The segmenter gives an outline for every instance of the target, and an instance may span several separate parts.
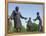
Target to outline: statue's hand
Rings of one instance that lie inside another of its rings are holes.
[[[12,18],[11,19],[12,21]]]
[[[10,19],[12,20],[14,18],[11,17]]]
[[[34,19],[33,19],[34,21],[36,20]]]
[[[27,18],[24,19],[27,20]]]

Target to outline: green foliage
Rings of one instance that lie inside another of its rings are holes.
[[[8,25],[8,32],[16,32],[16,30],[13,26],[12,28],[12,24],[9,20]],[[31,24],[33,25],[32,30],[33,28],[33,32],[37,32],[38,30],[38,25],[35,23]],[[21,32],[27,32],[24,26],[21,26]]]
[[[31,24],[33,25],[33,31],[36,32],[38,31],[38,25],[35,23]]]

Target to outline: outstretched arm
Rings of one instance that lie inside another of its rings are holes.
[[[38,18],[37,17],[33,20],[36,21]]]
[[[24,17],[20,14],[20,16],[22,19],[26,19],[28,18]]]

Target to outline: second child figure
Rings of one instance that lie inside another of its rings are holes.
[[[27,31],[33,32],[32,31],[32,22],[30,16],[29,19],[27,23]]]

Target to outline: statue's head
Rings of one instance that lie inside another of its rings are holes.
[[[31,20],[31,17],[29,17],[29,20]]]
[[[39,12],[37,12],[37,15],[39,15]]]
[[[17,5],[15,9],[17,11],[19,11],[19,7]]]

